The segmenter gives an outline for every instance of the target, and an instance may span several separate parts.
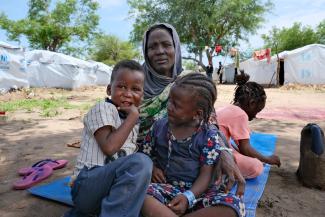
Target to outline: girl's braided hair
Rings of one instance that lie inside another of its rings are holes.
[[[242,105],[248,104],[248,103],[250,99],[254,99],[257,103],[264,102],[266,99],[266,94],[263,87],[259,84],[255,82],[249,82],[239,85],[235,88],[235,92],[234,96],[233,103],[238,103]]]
[[[203,122],[208,123],[209,118],[212,111],[214,111],[214,104],[216,100],[217,96],[217,92],[216,87],[212,80],[204,75],[199,73],[191,73],[184,76],[180,77],[177,78],[174,84],[174,86],[178,87],[182,87],[187,89],[189,90],[189,94],[193,95],[193,100],[196,100],[197,106],[201,109],[203,110]]]

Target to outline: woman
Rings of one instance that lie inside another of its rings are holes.
[[[162,23],[151,26],[145,34],[143,42],[143,51],[145,59],[144,67],[145,71],[144,102],[140,108],[141,116],[141,123],[139,137],[140,142],[147,133],[154,121],[158,119],[166,114],[166,108],[170,87],[177,76],[181,76],[187,72],[182,72],[181,53],[179,38],[177,32],[171,25]],[[205,204],[204,208],[198,210],[187,214],[186,216],[244,216],[245,209],[240,210],[234,207],[231,203],[209,204]],[[222,152],[220,165],[223,171],[227,173],[230,180],[227,187],[229,189],[233,183],[236,176],[239,182],[239,186],[236,193],[242,196],[244,187],[244,180],[234,163],[233,158],[224,152]],[[222,190],[221,193],[229,199],[229,201],[238,200],[238,197],[231,194],[225,194]],[[151,212],[152,216],[157,216],[160,214]],[[143,210],[148,210],[148,207],[144,207]],[[170,216],[176,216],[172,212]],[[159,206],[158,201],[155,205]]]
[[[143,66],[145,73],[144,96],[144,101],[140,107],[141,117],[140,132],[138,137],[141,142],[145,136],[152,125],[154,121],[158,119],[166,114],[166,108],[169,91],[172,83],[183,70],[182,68],[180,43],[178,35],[174,27],[168,24],[157,24],[148,29],[144,36],[143,45],[143,52],[145,60]],[[150,32],[152,37],[148,38]]]

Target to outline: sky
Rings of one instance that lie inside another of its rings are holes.
[[[249,42],[241,44],[240,49],[245,49],[249,47],[257,48],[263,46],[263,41],[260,36],[263,34],[267,34],[273,25],[279,28],[284,27],[291,27],[294,22],[300,22],[304,25],[309,25],[315,28],[319,22],[325,19],[325,0],[273,0],[274,6],[273,11],[265,16],[266,21],[256,34],[249,36]],[[113,34],[124,40],[129,40],[129,34],[132,30],[132,25],[135,19],[130,19],[128,14],[129,8],[126,0],[95,0],[100,3],[100,8],[98,11],[100,18],[99,28],[107,34]],[[3,12],[11,19],[17,20],[26,17],[28,8],[27,4],[28,0],[0,0],[0,12]],[[12,44],[17,45],[17,43],[8,41],[4,31],[0,29],[0,40]],[[28,43],[24,40],[21,45],[27,47]]]
[[[271,13],[270,13],[265,16],[266,20],[262,27],[258,30],[256,35],[251,35],[249,38],[249,44],[253,47],[260,47],[263,45],[263,41],[261,38],[261,34],[267,34],[271,30],[273,26],[280,28],[284,27],[288,28],[293,26],[294,22],[300,22],[304,26],[309,25],[314,28],[323,20],[325,19],[325,0],[273,0],[274,4],[274,7]]]

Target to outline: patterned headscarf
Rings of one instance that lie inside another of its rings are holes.
[[[183,69],[182,68],[181,50],[179,37],[174,27],[169,24],[163,23],[159,23],[152,26],[145,32],[143,42],[143,53],[145,60],[143,66],[145,73],[144,94],[144,98],[147,99],[151,98],[160,94],[168,84],[174,81],[176,77],[180,74]],[[174,42],[175,56],[175,62],[173,67],[172,78],[162,75],[156,72],[150,65],[146,50],[146,46],[149,34],[152,30],[158,28],[166,29],[172,34],[173,44]]]

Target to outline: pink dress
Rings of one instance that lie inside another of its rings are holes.
[[[229,142],[231,137],[239,147],[239,140],[248,139],[250,138],[250,131],[248,123],[249,120],[247,115],[244,110],[237,106],[230,104],[230,105],[217,109],[216,110],[217,121],[220,129],[224,134]],[[244,178],[255,178],[263,172],[263,163],[256,158],[249,157],[244,155],[233,149],[233,154],[237,164]]]

